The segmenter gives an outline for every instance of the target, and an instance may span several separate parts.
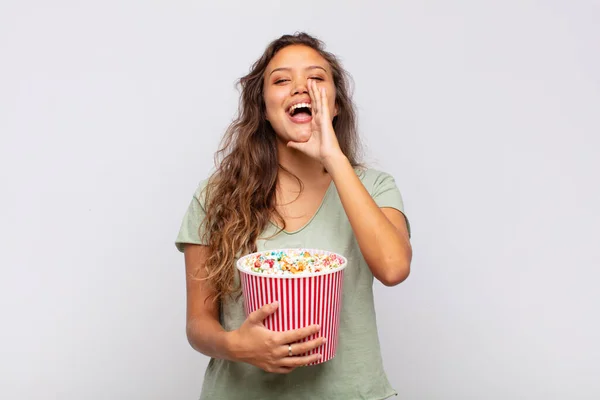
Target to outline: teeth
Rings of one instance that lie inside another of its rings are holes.
[[[299,103],[290,107],[289,111],[288,112],[290,113],[294,111],[295,109],[300,108],[307,108],[311,109],[311,104],[307,103]]]

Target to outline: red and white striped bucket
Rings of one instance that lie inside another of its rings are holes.
[[[340,318],[344,270],[347,265],[347,260],[338,254],[323,250],[305,249],[311,253],[326,254],[334,254],[344,261],[340,267],[334,270],[310,274],[292,275],[272,275],[258,273],[242,268],[242,263],[245,258],[255,257],[262,252],[249,254],[238,260],[237,265],[240,275],[246,316],[265,305],[276,301],[280,302],[276,312],[267,318],[264,323],[267,328],[274,331],[285,331],[301,328],[315,324],[320,325],[320,331],[316,334],[306,338],[300,342],[310,341],[318,337],[325,337],[327,342],[311,351],[297,356],[311,355],[319,353],[323,357],[318,361],[308,365],[314,365],[327,361],[335,356],[338,339],[339,318]],[[273,252],[287,251],[291,249],[280,249]]]

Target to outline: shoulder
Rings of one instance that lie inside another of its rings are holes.
[[[367,190],[372,194],[377,188],[383,184],[390,184],[395,186],[395,181],[393,176],[389,173],[385,171],[379,170],[374,168],[362,167],[358,167],[354,170],[356,170],[357,175]]]
[[[198,184],[194,193],[194,197],[199,200],[204,200],[204,199],[206,195],[206,191],[208,187],[210,179],[210,178],[207,177],[201,180],[200,180]]]
[[[205,177],[198,182],[193,194],[193,201],[197,204],[204,209],[207,203],[209,187],[212,181],[212,177]]]

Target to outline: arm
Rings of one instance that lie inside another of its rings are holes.
[[[219,321],[219,303],[207,298],[215,293],[202,281],[195,278],[202,278],[206,276],[202,268],[197,268],[204,264],[207,256],[207,246],[187,244],[184,249],[186,272],[187,306],[186,319],[186,332],[189,343],[197,351],[210,357],[233,360],[229,343],[231,334],[223,329]],[[201,272],[194,278],[193,274],[197,269]]]
[[[340,153],[324,160],[324,165],[332,177],[364,258],[375,277],[386,286],[394,286],[405,280],[409,275],[412,256],[412,249],[404,216],[400,211],[390,208],[379,208],[358,177],[348,160],[343,154]]]
[[[210,357],[249,363],[269,372],[278,373],[288,373],[299,366],[308,364],[319,359],[321,354],[289,357],[287,344],[297,342],[319,331],[319,327],[314,325],[286,332],[272,332],[263,325],[263,320],[277,310],[277,305],[268,304],[250,314],[238,330],[225,331],[219,321],[219,303],[208,299],[214,292],[203,281],[196,279],[206,277],[202,267],[207,257],[207,246],[186,244],[184,249],[186,270],[187,303],[186,330],[189,343],[197,351]],[[320,337],[310,341],[294,344],[296,355],[313,350],[324,343],[324,339]],[[197,269],[202,272],[196,276],[192,275]]]
[[[340,148],[332,123],[332,116],[337,112],[333,103],[329,102],[326,87],[320,87],[312,80],[308,83],[312,112],[311,127],[312,133],[310,138],[304,142],[288,141],[287,146],[303,152],[309,156],[320,161],[332,177],[364,258],[375,277],[387,286],[397,285],[409,275],[412,251],[408,236],[408,232],[404,216],[398,211],[390,208],[380,209],[365,188]]]

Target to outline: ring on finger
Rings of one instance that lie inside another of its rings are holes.
[[[293,356],[291,344],[288,344],[288,356],[291,357]]]

